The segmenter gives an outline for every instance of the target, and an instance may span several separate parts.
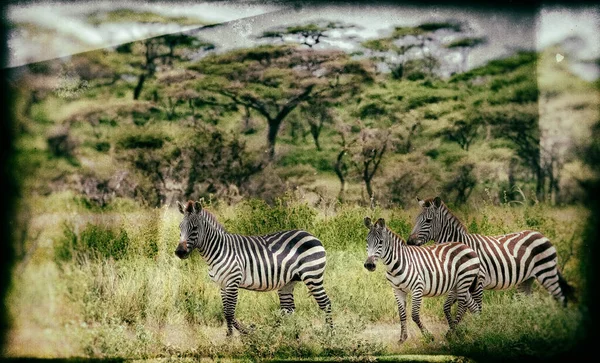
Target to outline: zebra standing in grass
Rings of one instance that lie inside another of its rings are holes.
[[[321,241],[307,232],[299,230],[284,231],[262,236],[245,236],[228,233],[217,221],[215,217],[203,209],[200,203],[189,201],[185,206],[177,202],[179,210],[184,216],[180,226],[180,238],[175,254],[182,259],[186,259],[195,247],[209,264],[209,277],[220,286],[225,318],[227,323],[227,336],[232,335],[234,326],[241,334],[249,331],[235,319],[235,310],[239,288],[256,291],[278,291],[281,309],[291,314],[295,309],[293,292],[296,282],[302,281],[316,301],[320,309],[325,311],[327,323],[332,327],[331,310],[331,303],[323,287],[323,276],[326,264],[326,254]]]
[[[363,266],[370,271],[374,271],[376,259],[381,259],[387,269],[386,276],[393,288],[398,307],[401,324],[401,334],[400,343],[407,339],[406,308],[406,296],[408,292],[412,292],[412,319],[418,326],[425,337],[432,338],[420,320],[420,307],[423,296],[437,296],[449,294],[444,304],[444,312],[451,332],[461,320],[467,308],[475,313],[479,310],[469,291],[471,285],[478,286],[477,281],[480,270],[480,262],[475,251],[461,243],[450,243],[442,245],[425,247],[407,246],[402,238],[386,227],[384,219],[378,219],[374,225],[369,217],[365,217],[364,224],[369,230],[367,238],[367,259]],[[458,307],[454,321],[451,316],[451,307],[458,299]]]
[[[483,288],[473,296],[480,307],[483,289],[491,289],[498,290],[505,289],[515,286],[527,294],[531,294],[531,287],[535,278],[558,301],[566,305],[567,297],[573,297],[573,289],[563,278],[557,268],[557,256],[555,247],[540,232],[527,230],[494,237],[468,233],[466,228],[463,224],[447,207],[440,198],[423,200],[417,199],[422,208],[421,213],[417,216],[415,225],[408,240],[408,244],[421,245],[431,240],[440,243],[451,241],[456,241],[464,243],[476,251],[480,257],[484,278],[479,280]]]

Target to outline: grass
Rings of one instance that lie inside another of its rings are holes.
[[[236,315],[243,323],[256,325],[251,335],[226,338],[219,289],[208,277],[206,264],[196,252],[185,262],[174,257],[180,214],[174,209],[132,209],[127,205],[121,210],[99,213],[88,212],[69,195],[46,200],[38,200],[33,226],[40,231],[40,244],[29,264],[15,278],[9,301],[14,322],[7,349],[8,356],[122,358],[135,359],[182,358],[243,359],[329,359],[333,356],[383,360],[401,360],[407,354],[426,354],[458,356],[482,359],[489,356],[514,358],[539,356],[550,357],[572,348],[580,337],[579,327],[584,316],[582,307],[575,304],[563,310],[537,286],[532,297],[524,297],[512,291],[485,291],[483,313],[478,316],[467,314],[454,339],[446,340],[444,336],[448,328],[442,310],[444,298],[425,298],[421,311],[423,321],[436,338],[433,342],[424,341],[415,324],[409,319],[409,340],[401,345],[397,343],[400,331],[396,303],[381,266],[372,274],[364,269],[366,231],[362,225],[363,216],[385,217],[394,230],[406,237],[410,230],[417,207],[406,209],[375,209],[338,205],[334,211],[313,208],[292,195],[270,207],[259,201],[246,201],[239,205],[210,207],[229,230],[251,234],[289,228],[305,228],[320,238],[326,247],[328,262],[324,286],[333,303],[334,335],[325,325],[323,315],[303,285],[297,285],[295,293],[297,309],[293,316],[280,316],[277,294],[240,291]],[[456,213],[469,227],[481,233],[497,234],[534,227],[549,236],[558,250],[561,269],[568,282],[581,288],[585,282],[581,275],[579,255],[585,211],[580,208],[554,208],[543,205],[512,207],[495,205],[484,201],[472,207],[457,209]],[[76,241],[71,254],[55,254],[66,249],[65,240]],[[88,253],[80,253],[83,245]]]

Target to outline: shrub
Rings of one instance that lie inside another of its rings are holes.
[[[109,151],[110,149],[110,143],[108,142],[98,142],[94,146],[97,151],[105,153]]]
[[[316,211],[305,203],[298,202],[291,194],[287,193],[283,197],[276,199],[275,203],[271,206],[261,199],[250,199],[244,202],[237,212],[235,219],[225,221],[226,228],[232,232],[247,235],[262,235],[285,230],[301,229],[309,231],[313,229],[316,215]]]
[[[74,159],[74,152],[77,146],[76,141],[70,136],[68,128],[64,127],[56,130],[50,135],[48,136],[47,141],[48,148],[52,155],[56,157],[63,157],[69,159]]]
[[[121,228],[114,228],[88,223],[78,235],[72,224],[66,223],[63,226],[63,236],[56,241],[54,253],[55,257],[58,262],[65,262],[74,259],[82,263],[89,259],[108,259],[112,258],[116,260],[121,259],[126,256],[129,242],[129,238],[126,231]]]
[[[119,146],[125,149],[134,149],[138,148],[147,149],[159,149],[163,146],[165,139],[168,141],[168,138],[161,137],[152,135],[143,134],[139,135],[131,135],[126,137],[119,141]]]
[[[363,226],[363,220],[365,216],[369,215],[373,212],[365,208],[355,208],[345,207],[334,216],[318,221],[315,227],[315,233],[322,241],[326,249],[331,249],[344,251],[347,250],[363,250],[365,245],[366,230]]]

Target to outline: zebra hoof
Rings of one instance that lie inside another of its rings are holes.
[[[399,340],[398,341],[399,345],[400,344],[404,343],[407,339],[408,338],[408,334],[406,333],[402,334],[401,335],[401,336]]]

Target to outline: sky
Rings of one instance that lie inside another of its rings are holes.
[[[453,20],[468,23],[470,36],[484,36],[488,40],[486,45],[476,48],[469,54],[468,68],[479,66],[492,59],[507,56],[519,49],[540,49],[562,42],[572,61],[575,72],[590,80],[600,77],[598,67],[586,61],[600,57],[600,7],[543,7],[539,11],[525,14],[508,11],[479,9],[475,10],[463,7],[429,7],[378,5],[328,5],[293,7],[275,2],[222,2],[216,3],[122,2],[96,1],[73,4],[58,2],[35,2],[25,5],[11,5],[8,9],[7,19],[13,26],[8,43],[10,50],[9,67],[68,55],[84,51],[112,46],[130,41],[183,30],[198,29],[197,34],[203,38],[216,44],[221,51],[239,47],[248,47],[258,44],[257,36],[267,29],[318,20],[334,20],[358,26],[353,34],[360,40],[382,37],[390,33],[395,26],[414,26],[424,22]],[[183,26],[176,24],[143,24],[131,22],[92,24],[87,16],[93,12],[114,9],[119,7],[126,7],[140,11],[149,11],[168,16],[186,16],[198,20],[198,24]],[[353,51],[358,43],[339,40],[321,44],[322,47],[333,46]],[[220,26],[201,29],[201,24],[224,23]]]

